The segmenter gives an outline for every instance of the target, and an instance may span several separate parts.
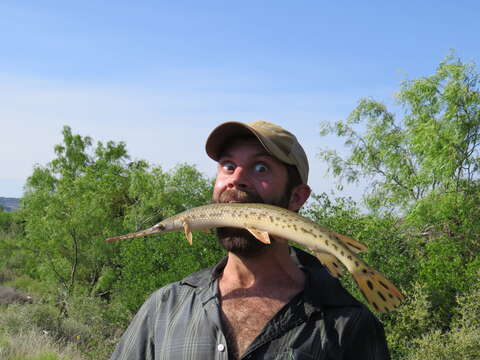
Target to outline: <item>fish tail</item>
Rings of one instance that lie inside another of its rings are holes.
[[[404,297],[396,287],[380,273],[364,264],[361,264],[352,274],[363,296],[374,309],[378,312],[389,312],[394,310],[404,298]]]

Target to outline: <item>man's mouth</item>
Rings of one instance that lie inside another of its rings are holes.
[[[221,203],[263,203],[262,199],[256,194],[248,193],[244,191],[234,189],[225,190],[220,196],[219,201]]]

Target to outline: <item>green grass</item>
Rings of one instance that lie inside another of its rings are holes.
[[[59,290],[26,276],[22,276],[14,278],[7,276],[9,282],[2,284],[16,287],[33,295],[33,304],[20,304],[0,305],[0,360],[90,360],[107,359],[110,355],[124,330],[133,315],[114,302],[107,303],[97,298],[84,295],[84,291],[68,298]],[[60,313],[60,303],[64,304],[66,314]]]
[[[0,335],[0,359],[5,360],[85,360],[86,358],[82,356],[78,348],[72,344],[65,344],[57,341],[50,336],[39,331],[39,329],[32,329],[28,331],[14,334],[2,331],[2,335]]]
[[[60,290],[25,276],[9,280],[9,283],[22,289],[34,291],[34,301],[30,304],[22,304],[0,305],[0,360],[91,360],[108,359],[124,330],[133,316],[121,303],[112,300],[108,303],[96,297],[86,295],[88,291],[80,289],[74,296],[66,297]],[[457,299],[455,315],[448,327],[441,328],[428,293],[423,285],[414,286],[406,300],[394,315],[385,316],[382,320],[385,326],[393,360],[421,360],[425,359],[446,360],[480,360],[480,281],[477,286]],[[63,304],[66,314],[61,313],[59,304]]]

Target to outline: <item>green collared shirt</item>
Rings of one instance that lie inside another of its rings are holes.
[[[305,290],[297,295],[272,318],[242,356],[241,359],[328,359],[383,360],[389,358],[383,327],[368,309],[349,294],[340,284],[337,279],[332,278],[314,257],[300,250],[293,248],[292,257],[306,273],[307,279]],[[198,360],[229,359],[229,346],[221,320],[218,289],[218,278],[227,262],[224,258],[217,266],[195,273],[178,282],[170,284],[156,291],[142,306],[123,336],[110,360],[142,359],[155,360]]]

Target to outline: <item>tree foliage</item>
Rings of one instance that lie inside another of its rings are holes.
[[[338,180],[353,182],[366,179],[371,182],[365,197],[365,208],[347,198],[331,198],[325,194],[315,195],[303,214],[324,226],[365,243],[369,250],[360,256],[399,287],[407,297],[396,313],[378,315],[385,326],[393,360],[480,358],[479,290],[480,286],[480,221],[479,140],[480,108],[479,75],[474,64],[467,64],[450,55],[441,63],[432,75],[403,82],[397,96],[399,107],[404,111],[398,116],[377,100],[362,99],[347,120],[323,125],[322,135],[332,133],[344,139],[351,151],[346,157],[326,149],[320,154]],[[182,233],[173,233],[116,243],[104,243],[105,238],[146,228],[169,216],[210,201],[213,182],[190,165],[182,164],[167,172],[142,160],[130,162],[125,143],[95,143],[91,137],[73,134],[69,127],[63,127],[63,142],[55,147],[55,160],[43,166],[36,166],[27,183],[21,209],[13,213],[0,212],[0,278],[12,278],[16,272],[26,274],[16,280],[16,284],[43,282],[40,287],[52,292],[59,287],[63,295],[54,294],[58,323],[49,326],[62,330],[57,324],[67,324],[69,319],[91,319],[96,312],[97,332],[82,331],[86,349],[103,336],[111,340],[116,332],[113,326],[107,331],[102,327],[105,322],[125,324],[151,291],[199,269],[215,264],[224,254],[211,234],[195,232],[193,246],[189,246]],[[347,280],[344,285],[360,299],[356,286]]]
[[[121,275],[115,286],[115,294],[134,312],[143,302],[146,296],[163,285],[176,281],[191,273],[215,264],[224,254],[220,247],[212,235],[199,232],[195,232],[192,247],[188,244],[183,233],[177,232],[140,239],[118,244],[122,250],[117,266],[121,271]],[[137,199],[136,203],[130,207],[125,218],[125,224],[129,232],[149,227],[165,218],[176,214],[189,208],[202,205],[210,202],[212,189],[211,181],[202,176],[195,168],[184,164],[178,166],[171,171],[166,173],[159,168],[154,169],[150,172],[134,172],[129,193],[129,197]]]
[[[60,284],[67,297],[79,286],[93,294],[110,297],[112,289],[116,289],[118,297],[133,309],[153,290],[219,258],[221,252],[212,239],[200,234],[193,249],[186,249],[185,242],[178,233],[155,239],[143,239],[117,244],[105,243],[107,237],[134,231],[151,226],[162,219],[194,206],[202,205],[209,201],[211,192],[211,181],[205,178],[193,167],[185,164],[178,166],[170,172],[163,172],[160,167],[151,168],[146,161],[127,162],[129,158],[124,143],[98,143],[94,146],[91,138],[73,134],[68,126],[63,128],[63,144],[55,146],[56,158],[45,166],[37,166],[28,180],[21,211],[25,224],[25,237],[21,243],[25,250],[25,267],[29,275]]]
[[[346,121],[339,121],[333,124],[323,123],[322,135],[333,133],[345,139],[345,145],[351,149],[351,154],[343,159],[336,151],[322,150],[320,156],[328,162],[334,175],[350,181],[356,181],[364,177],[370,177],[372,182],[369,204],[374,207],[400,207],[408,210],[416,201],[437,193],[458,192],[475,183],[478,178],[479,164],[480,118],[480,101],[479,76],[474,64],[466,64],[450,55],[442,61],[433,75],[418,79],[404,81],[397,95],[398,102],[405,114],[401,119],[388,110],[384,104],[372,99],[362,99]]]
[[[22,201],[22,212],[26,223],[25,227],[26,235],[24,245],[30,251],[31,273],[43,277],[49,277],[61,283],[66,292],[72,292],[77,281],[93,285],[99,277],[104,265],[109,263],[116,256],[113,248],[108,246],[103,240],[110,233],[123,230],[123,211],[129,200],[125,195],[128,189],[128,173],[125,164],[128,158],[124,144],[109,142],[105,145],[99,142],[93,150],[91,138],[72,134],[70,127],[63,127],[63,144],[55,146],[56,159],[45,166],[37,166],[27,181],[26,191]]]
[[[443,351],[453,354],[456,346],[465,348],[470,357],[480,355],[478,347],[479,328],[469,328],[464,332],[458,331],[458,324],[455,320],[459,308],[458,297],[467,298],[478,288],[480,257],[480,183],[479,178],[480,146],[480,76],[474,64],[467,64],[451,55],[439,64],[434,74],[422,78],[404,81],[397,95],[398,105],[403,111],[403,116],[397,116],[383,104],[373,99],[362,99],[347,120],[323,125],[322,135],[333,134],[345,139],[345,144],[351,151],[346,157],[325,148],[320,154],[338,179],[349,182],[370,181],[365,198],[369,215],[350,214],[358,229],[351,234],[362,240],[362,233],[371,235],[363,240],[371,247],[366,261],[378,262],[381,270],[400,284],[409,298],[398,313],[384,317],[394,357],[403,359],[442,358],[431,355]],[[459,338],[462,333],[467,337],[468,332],[469,340]],[[456,345],[450,346],[447,339],[454,341]],[[412,353],[413,345],[419,347]],[[338,215],[334,219],[338,224]]]

